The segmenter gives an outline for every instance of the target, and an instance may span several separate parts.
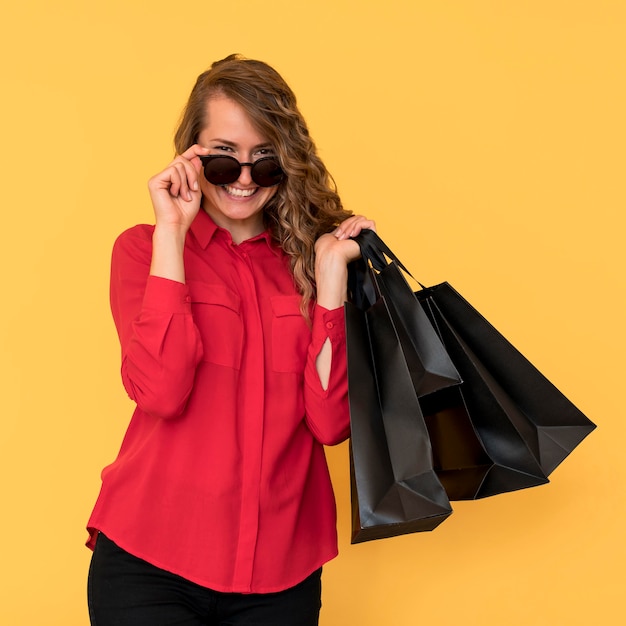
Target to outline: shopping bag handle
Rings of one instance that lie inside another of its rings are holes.
[[[373,304],[376,300],[376,291],[370,275],[372,268],[378,271],[384,270],[389,264],[388,259],[395,263],[419,284],[422,289],[426,287],[416,280],[398,258],[378,235],[375,231],[368,229],[363,229],[360,233],[352,238],[360,247],[362,258],[349,264],[348,281],[348,288],[351,302],[360,308]]]
[[[359,245],[363,259],[367,262],[369,261],[376,270],[381,271],[388,265],[387,258],[393,261],[419,284],[421,288],[425,288],[408,270],[375,231],[368,229],[364,229],[357,235],[352,237]]]
[[[386,257],[396,262],[407,274],[411,275],[410,273],[398,258],[378,235],[375,231],[368,229],[362,229],[358,235],[351,238],[358,243],[361,250],[362,257],[371,263],[373,267],[379,271],[383,270],[388,264]]]

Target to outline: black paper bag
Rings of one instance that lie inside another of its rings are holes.
[[[351,301],[362,310],[366,310],[382,297],[385,301],[399,340],[417,395],[421,399],[461,382],[461,378],[438,335],[422,306],[402,274],[398,266],[399,261],[388,263],[382,253],[374,244],[384,245],[380,239],[372,240],[366,235],[357,239],[362,250],[363,262],[352,264],[349,272],[352,297]],[[366,231],[374,235],[373,231]]]
[[[447,282],[417,292],[464,382],[459,388],[456,400],[449,403],[452,407],[430,414],[427,419],[438,473],[452,500],[479,498],[546,483],[550,474],[596,426],[578,409],[529,361]],[[471,425],[485,454],[481,456],[476,445],[476,455],[471,461],[449,445],[467,423]]]
[[[452,511],[445,491],[434,472],[429,438],[410,373],[388,308],[383,298],[379,298],[371,307],[364,311],[349,303],[345,304],[347,339],[349,395],[351,419],[351,437],[350,454],[352,509],[352,543],[360,542],[414,532],[432,530],[448,517]]]
[[[547,483],[549,473],[596,427],[478,312],[447,283],[415,292],[463,382],[457,386],[441,387],[437,392],[420,398],[421,409],[430,435],[434,467],[451,500],[474,499]],[[388,275],[404,280],[397,266],[402,264],[373,231],[363,231],[356,239],[369,262],[378,271],[370,275],[378,295],[395,302],[388,307],[393,311],[406,305],[395,299],[396,290],[389,288]],[[369,279],[362,274],[358,278],[364,282]]]

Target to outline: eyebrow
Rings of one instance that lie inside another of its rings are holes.
[[[220,143],[234,148],[240,147],[236,143],[225,139],[217,138],[213,138],[208,141]],[[252,149],[255,150],[262,148],[273,148],[272,144],[268,142],[266,142],[253,146]]]

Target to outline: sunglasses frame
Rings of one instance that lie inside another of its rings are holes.
[[[241,174],[242,168],[247,166],[251,168],[250,173],[253,182],[260,187],[267,188],[273,187],[281,183],[284,179],[285,175],[280,164],[275,156],[269,156],[263,157],[253,162],[239,162],[235,157],[228,155],[206,155],[204,156],[199,156],[205,171],[205,177],[210,183],[218,186],[222,186],[230,184],[236,181]],[[239,166],[239,171],[234,179],[227,182],[219,183],[212,182],[206,173],[206,167],[211,161],[216,159],[227,159],[235,163]],[[269,185],[261,184],[255,179],[254,168],[260,163],[271,160],[276,164],[281,172],[280,180]]]

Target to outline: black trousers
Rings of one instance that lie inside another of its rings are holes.
[[[321,604],[321,568],[295,587],[277,593],[253,594],[221,593],[201,586],[152,565],[127,553],[100,532],[89,569],[88,590],[89,613],[92,626],[233,626],[237,625],[258,626],[317,626]]]

